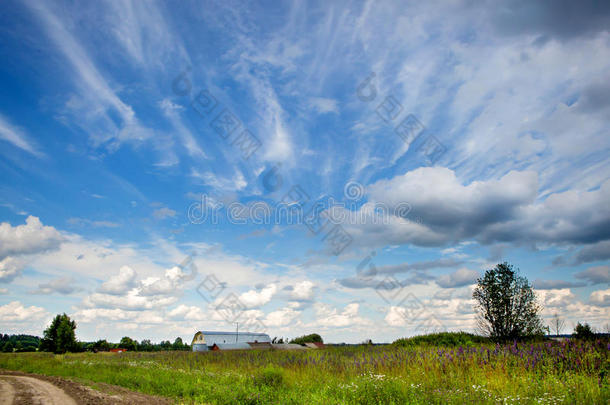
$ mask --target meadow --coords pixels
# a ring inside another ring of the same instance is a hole
[[[172,398],[178,403],[241,404],[495,404],[610,404],[610,344],[607,340],[585,341],[572,340],[564,342],[554,342],[495,344],[475,344],[456,346],[410,345],[329,347],[324,349],[301,351],[262,350],[200,353],[189,352],[81,353],[58,355],[47,353],[26,353],[0,354],[0,368],[72,378],[92,385],[96,382],[109,383],[145,393]]]

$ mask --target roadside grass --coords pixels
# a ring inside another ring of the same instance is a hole
[[[182,403],[242,404],[304,404],[315,403],[338,404],[476,404],[521,403],[544,404],[600,404],[610,402],[610,342],[598,340],[591,342],[578,341],[496,345],[490,344],[469,344],[457,346],[450,342],[448,346],[412,345],[337,347],[304,351],[285,351],[263,350],[200,353],[182,352],[84,353],[57,355],[46,353],[24,353],[0,354],[0,368],[43,374],[116,385],[148,394],[168,397]]]

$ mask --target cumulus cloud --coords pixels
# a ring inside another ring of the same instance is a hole
[[[591,304],[599,306],[606,307],[610,306],[610,289],[605,289],[607,290],[600,290],[592,292],[589,299],[591,303]]]
[[[538,175],[532,171],[512,171],[497,180],[475,181],[463,185],[453,171],[442,167],[425,167],[413,170],[388,180],[381,180],[367,187],[371,201],[378,203],[384,203],[392,213],[401,204],[408,203],[411,207],[410,215],[417,215],[417,222],[394,216],[387,223],[366,223],[358,225],[351,224],[346,226],[350,234],[370,246],[371,242],[377,245],[410,243],[423,246],[439,246],[473,238],[484,244],[499,242],[581,244],[598,242],[610,238],[610,208],[607,203],[610,198],[610,180],[606,181],[597,189],[589,191],[568,191],[550,194],[545,200],[538,201]]]
[[[178,290],[180,286],[185,279],[190,277],[190,275],[183,272],[181,267],[175,266],[165,271],[164,277],[152,277],[144,279],[141,283],[139,289],[139,294],[148,296],[163,294],[171,294]]]
[[[291,291],[290,296],[293,300],[302,301],[309,301],[313,299],[314,295],[314,288],[316,287],[315,283],[308,280],[306,280],[293,285]]]
[[[323,303],[315,303],[314,308],[317,316],[316,323],[318,325],[326,327],[334,327],[338,328],[352,326],[350,327],[370,325],[370,321],[364,318],[359,315],[359,303],[353,303],[346,305],[343,311],[339,311],[335,308]]]
[[[293,321],[299,317],[302,312],[297,310],[290,306],[271,312],[267,314],[264,320],[264,325],[270,327],[284,327],[290,325]]]
[[[114,308],[134,310],[140,310],[164,307],[173,304],[177,301],[177,298],[172,296],[141,296],[136,288],[123,295],[114,295],[94,293],[86,297],[83,302],[86,307],[93,308]]]
[[[0,257],[13,256],[31,254],[57,249],[64,240],[65,240],[61,233],[51,226],[44,226],[38,218],[33,216],[28,216],[24,225],[20,225],[13,227],[7,222],[0,223]]]
[[[0,261],[0,282],[7,283],[11,282],[15,278],[20,275],[24,265],[22,260],[17,259],[13,257],[6,257]]]
[[[38,320],[44,319],[50,315],[44,308],[35,306],[24,307],[19,301],[13,301],[0,307],[0,322],[16,322]]]
[[[391,326],[404,326],[406,323],[407,315],[407,311],[405,308],[397,306],[390,306],[387,313],[385,317],[385,322]]]
[[[167,312],[169,318],[175,319],[191,321],[205,321],[208,317],[203,310],[199,307],[193,306],[189,306],[182,304]]]
[[[98,288],[96,292],[85,297],[83,303],[86,308],[119,309],[140,311],[165,308],[177,302],[179,296],[182,292],[184,282],[190,280],[191,274],[185,274],[180,267],[176,266],[165,270],[163,277],[148,277],[138,282],[136,271],[127,266],[122,266],[118,274],[112,277]]]
[[[240,302],[248,308],[256,308],[264,305],[270,301],[277,291],[277,286],[274,284],[270,284],[259,291],[255,290],[250,290],[240,295],[239,298]]]
[[[25,225],[20,225],[13,227],[9,222],[4,222],[0,224],[0,282],[9,282],[21,274],[25,261],[21,256],[26,256],[33,255],[53,250],[57,250],[65,239],[60,232],[50,226],[44,226],[38,218],[33,216],[27,216]]]
[[[128,266],[122,266],[119,271],[119,275],[112,276],[98,288],[98,292],[108,294],[115,295],[119,295],[123,294],[132,289],[135,285],[137,275],[133,269]]]
[[[545,308],[562,308],[564,309],[568,306],[578,301],[576,297],[569,288],[563,288],[561,289],[547,290],[543,290],[537,291],[537,295],[540,301]]]
[[[152,311],[128,310],[117,308],[85,308],[75,312],[72,316],[76,321],[85,323],[100,322],[100,320],[107,320],[115,322],[124,322],[128,321],[135,322],[139,326],[150,324],[156,325],[164,323],[166,320],[159,313]],[[120,328],[127,328],[129,324],[122,323]]]
[[[459,287],[475,283],[479,276],[479,272],[465,268],[461,268],[452,273],[443,275],[437,278],[436,282],[440,287],[445,288],[452,288]]]

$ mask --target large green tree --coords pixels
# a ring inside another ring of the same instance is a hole
[[[477,285],[473,293],[473,297],[476,303],[478,326],[481,332],[490,337],[499,340],[512,339],[536,335],[544,334],[543,324],[539,314],[541,308],[537,300],[536,294],[526,278],[519,275],[519,270],[514,270],[512,265],[504,262],[485,272],[484,276],[477,280]]]
[[[44,332],[44,336],[40,344],[40,350],[44,351],[48,351],[56,353],[64,353],[78,350],[78,344],[76,341],[75,335],[76,323],[73,321],[64,313],[55,317],[48,328]]]

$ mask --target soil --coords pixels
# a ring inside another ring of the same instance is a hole
[[[14,371],[0,370],[0,405],[37,405],[41,404],[60,405],[87,405],[110,404],[162,405],[171,404],[170,400],[164,398],[152,396],[130,391],[124,388],[102,383],[95,383],[94,388],[72,380],[57,377],[23,373]]]

